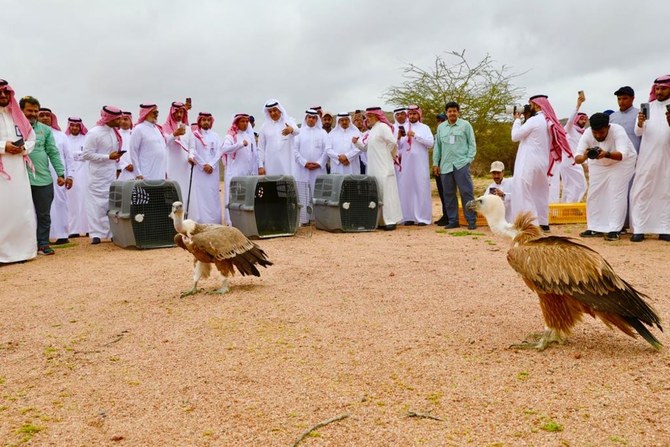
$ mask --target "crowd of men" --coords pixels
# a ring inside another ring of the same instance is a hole
[[[318,174],[368,174],[376,179],[383,204],[379,227],[392,231],[399,224],[424,226],[432,223],[431,168],[437,184],[444,215],[434,223],[450,228],[458,228],[458,198],[463,204],[475,198],[470,166],[476,155],[475,133],[469,122],[460,118],[460,105],[448,101],[435,133],[422,122],[422,110],[414,105],[393,110],[393,124],[379,107],[333,114],[314,106],[306,110],[300,126],[274,98],[264,104],[265,121],[256,134],[253,115],[236,113],[223,139],[213,128],[215,119],[209,112],[199,112],[194,123],[189,122],[190,100],[172,102],[166,121],[159,125],[157,104],[141,104],[136,123],[131,113],[110,105],[103,106],[95,128],[87,129],[80,117],[69,117],[64,133],[55,114],[30,95],[17,100],[8,82],[0,79],[0,208],[9,219],[0,229],[0,263],[17,262],[54,253],[50,245],[67,243],[71,237],[87,235],[94,246],[111,237],[107,212],[109,188],[113,180],[172,180],[178,183],[192,219],[203,223],[232,224],[226,207],[231,177],[245,175],[288,175],[307,186],[307,202]],[[616,91],[620,111],[589,116],[579,111],[585,99],[582,91],[566,126],[561,125],[546,95],[532,96],[523,113],[517,110],[510,137],[519,143],[513,178],[504,179],[504,164],[495,161],[491,166],[492,183],[485,193],[498,195],[505,201],[508,221],[521,211],[532,211],[542,229],[548,231],[549,202],[581,202],[587,187],[582,163],[589,163],[587,215],[588,227],[580,236],[603,236],[616,241],[628,218],[635,243],[644,240],[646,234],[658,234],[660,240],[670,240],[670,75],[655,79],[649,102],[642,112],[633,107],[634,91],[626,86]],[[224,208],[220,201],[219,160],[224,166]],[[465,210],[468,229],[476,229],[476,214]],[[303,212],[301,222],[307,224],[311,217]]]

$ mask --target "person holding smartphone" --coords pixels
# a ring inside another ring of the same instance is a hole
[[[36,237],[36,220],[29,179],[29,172],[26,168],[26,158],[35,146],[35,134],[28,120],[21,111],[13,90],[6,80],[0,80],[0,213],[3,217],[3,223],[0,227],[0,263],[9,263],[25,261],[36,257],[37,252]]]
[[[504,173],[505,167],[503,161],[495,161],[491,163],[490,171],[493,181],[486,189],[484,195],[493,194],[499,196],[504,201],[505,207],[505,218],[508,223],[513,223],[512,209],[511,200],[512,196],[511,192],[512,188],[512,178],[505,178]]]
[[[660,240],[670,241],[670,183],[668,179],[668,173],[670,169],[670,112],[667,108],[670,104],[670,75],[665,75],[655,79],[649,99],[647,116],[641,111],[638,115],[635,134],[642,137],[634,178],[630,193],[630,206],[629,213],[630,223],[633,234],[631,238],[631,242],[640,242],[645,239],[645,234],[658,234]]]

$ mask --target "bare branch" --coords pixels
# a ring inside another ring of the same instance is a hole
[[[292,447],[298,446],[309,434],[318,429],[332,423],[348,418],[350,416],[347,414],[342,414],[335,417],[318,423],[307,430],[296,440]]]

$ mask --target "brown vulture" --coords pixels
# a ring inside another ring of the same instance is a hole
[[[535,219],[530,213],[519,213],[513,225],[504,220],[505,211],[503,202],[497,195],[485,195],[467,203],[467,207],[484,215],[492,231],[513,239],[513,245],[507,255],[508,262],[516,272],[520,274],[528,287],[538,295],[546,329],[531,342],[527,341],[514,347],[532,348],[543,350],[552,343],[562,343],[576,324],[580,322],[584,314],[600,319],[609,328],[615,327],[633,338],[636,332],[655,348],[660,349],[662,344],[646,327],[662,329],[659,317],[652,307],[645,302],[646,295],[640,292],[616,274],[609,263],[594,250],[570,238],[557,236],[543,236],[539,228],[533,223]]]
[[[175,244],[193,254],[194,260],[193,288],[182,293],[182,297],[198,293],[197,285],[200,278],[206,278],[210,275],[212,263],[224,277],[222,287],[212,292],[223,294],[229,290],[226,278],[235,274],[235,267],[243,276],[248,275],[261,276],[256,264],[265,267],[273,263],[267,259],[266,253],[257,245],[241,233],[237,228],[213,224],[199,224],[192,220],[185,220],[182,202],[174,202],[170,216],[173,220],[174,226],[177,233],[174,238]]]

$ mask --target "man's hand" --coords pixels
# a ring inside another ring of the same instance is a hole
[[[248,144],[247,140],[243,140],[243,141],[242,143],[244,147],[248,146]]]
[[[407,136],[411,138],[415,136],[415,132],[411,130],[407,132]]]
[[[119,160],[123,154],[118,151],[114,151],[109,154],[109,159],[114,160]]]
[[[644,127],[644,122],[645,124],[646,119],[643,113],[641,111],[638,115],[637,126],[641,128]]]
[[[438,166],[434,166],[433,169],[433,174],[436,178],[437,177],[440,175],[440,168]]]
[[[258,171],[258,175],[261,176],[262,176],[266,175],[266,171],[265,168],[261,167],[259,167]]]
[[[62,176],[58,176],[57,179],[57,184],[60,188],[61,187],[65,185],[65,178]]]
[[[178,137],[185,134],[186,132],[186,131],[185,127],[180,126],[173,132],[173,136],[176,137]]]
[[[8,141],[7,141],[5,145],[5,153],[10,154],[20,154],[24,151],[24,146],[15,146],[12,142]]]
[[[133,172],[134,170],[134,166],[131,164],[129,164],[123,169],[129,172]]]
[[[67,190],[70,190],[72,188],[73,184],[73,178],[71,177],[67,177],[65,180],[65,186]]]
[[[305,167],[309,170],[313,170],[318,169],[321,167],[319,163],[313,162],[307,162],[305,165]]]
[[[191,166],[195,166],[196,162],[195,162],[194,158],[190,157],[188,160],[188,162]]]
[[[287,122],[285,126],[285,128],[281,131],[282,135],[286,136],[292,134],[294,130]]]
[[[352,137],[352,143],[355,144],[358,142],[359,138],[358,136],[354,136],[356,137]]]
[[[338,156],[338,160],[342,165],[347,166],[351,163],[349,161],[345,154],[341,154],[339,155]]]
[[[666,120],[668,123],[669,126],[670,124],[670,111],[669,111],[667,112],[666,113]]]
[[[203,167],[204,172],[206,172],[208,174],[212,174],[214,169],[213,168],[211,165],[207,164],[206,163]]]

